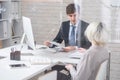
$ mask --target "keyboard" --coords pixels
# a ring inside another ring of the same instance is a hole
[[[47,64],[51,64],[52,62],[52,60],[50,58],[41,56],[28,56],[28,57],[23,59],[23,60],[28,61],[32,64],[34,65],[38,65],[41,64],[39,65]]]
[[[36,49],[47,49],[48,47],[44,45],[36,45]]]

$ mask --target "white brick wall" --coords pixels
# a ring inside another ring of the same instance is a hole
[[[61,21],[67,20],[66,14],[65,12],[65,8],[68,3],[73,2],[73,0],[22,0],[22,15],[26,16],[31,18],[32,22],[33,29],[35,40],[36,40],[38,44],[42,44],[44,40],[52,40],[54,38],[58,31],[60,26]],[[108,28],[111,32],[110,37],[111,35],[111,42],[113,42],[109,44],[109,48],[111,52],[111,79],[109,80],[120,80],[120,68],[119,70],[120,64],[120,44],[119,39],[117,43],[114,43],[113,40],[117,39],[115,34],[114,36],[115,31],[116,33],[116,28],[119,29],[118,32],[119,34],[120,30],[119,28],[120,22],[120,8],[117,8],[108,6],[108,3],[101,2],[104,0],[82,0],[81,11],[81,19],[82,19],[88,22],[96,21],[100,21],[105,22]],[[120,35],[117,36],[120,37]]]
[[[22,7],[23,5],[22,9],[22,13],[23,15],[31,18],[32,22],[33,29],[35,40],[38,42],[36,43],[41,43],[39,44],[44,43],[42,42],[46,40],[50,39],[49,40],[53,39],[56,34],[53,34],[59,31],[58,30],[60,26],[60,20],[61,22],[60,17],[60,10],[61,12],[60,2],[56,2],[50,3],[52,2],[48,3],[50,2],[35,2],[29,3],[31,2],[27,3],[29,2],[22,2]]]

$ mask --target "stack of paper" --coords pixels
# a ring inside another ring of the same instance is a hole
[[[81,59],[79,58],[83,57],[84,53],[79,53],[81,52],[77,51],[73,53],[72,52],[69,56],[68,54],[68,57],[72,58]]]

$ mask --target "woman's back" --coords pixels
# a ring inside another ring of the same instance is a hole
[[[102,62],[103,62],[109,58],[109,54],[106,48],[105,47],[95,46],[91,46],[86,52],[82,61],[78,64],[77,69],[77,74],[75,78],[75,80],[95,80],[98,70]]]

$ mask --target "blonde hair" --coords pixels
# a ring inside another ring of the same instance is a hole
[[[105,45],[108,39],[107,31],[104,25],[102,24],[104,23],[98,22],[93,22],[90,24],[89,25],[86,30],[85,32],[85,36],[89,39],[88,40],[96,45],[103,46]]]

